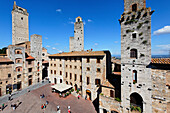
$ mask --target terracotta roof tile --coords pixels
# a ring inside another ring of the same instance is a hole
[[[158,64],[170,64],[170,58],[152,58],[151,61],[151,63]]]
[[[13,62],[13,61],[6,57],[0,57],[0,62],[4,62],[2,63],[7,62]]]
[[[44,64],[49,63],[49,62],[45,60],[41,63]]]
[[[30,56],[25,59],[29,60],[34,60],[35,58],[31,56]]]
[[[48,56],[51,57],[57,57],[62,56],[60,57],[65,56],[104,56],[105,55],[105,51],[75,51],[73,52],[67,52],[61,53],[50,55]]]

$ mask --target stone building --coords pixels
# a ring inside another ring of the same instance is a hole
[[[151,113],[152,111],[152,101],[151,97],[152,93],[150,89],[152,89],[152,87],[151,68],[148,67],[151,61],[151,17],[152,13],[151,8],[146,8],[146,0],[124,0],[124,12],[121,16],[120,22],[121,26],[121,97],[122,103],[121,101],[121,106],[123,106],[123,110],[122,112],[126,113],[130,111],[131,107],[135,106],[140,107],[142,112],[147,113]]]
[[[50,60],[49,61],[49,78],[51,82],[56,84],[64,82],[64,83],[69,84],[73,86],[75,90],[80,89],[81,93],[81,94],[84,98],[86,94],[90,100],[95,101],[99,93],[100,88],[99,86],[105,82],[107,78],[107,76],[111,71],[111,66],[110,59],[111,61],[111,56],[109,51],[80,51],[82,52],[74,51],[76,52],[71,52],[54,54],[49,56]]]
[[[83,51],[84,49],[84,24],[81,17],[77,17],[76,20],[76,22],[74,24],[74,37],[70,37],[70,43],[69,41],[70,45],[69,47],[70,51],[70,52],[75,51]]]
[[[12,13],[12,45],[18,44],[19,43],[29,41],[29,29],[28,18],[29,14],[28,14],[27,10],[21,7],[17,6],[15,0],[14,3]]]
[[[28,15],[27,10],[16,5],[15,1],[14,4],[12,12],[12,45],[8,45],[7,51],[5,57],[0,57],[1,65],[1,69],[2,73],[0,73],[0,80],[2,84],[1,85],[1,90],[0,94],[3,95],[14,92],[15,91],[20,90],[29,86],[37,83],[41,81],[42,79],[42,36],[34,34],[35,35],[31,35],[31,41],[29,41],[28,24]]]

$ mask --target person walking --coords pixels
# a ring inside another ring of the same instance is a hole
[[[80,95],[78,95],[78,100],[80,97]]]
[[[4,102],[2,105],[2,112],[4,108]]]

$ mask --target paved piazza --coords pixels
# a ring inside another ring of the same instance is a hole
[[[72,95],[67,96],[69,97],[64,98],[60,98],[58,94],[54,93],[51,92],[51,84],[48,84],[44,86],[32,91],[25,94],[13,100],[6,103],[4,104],[8,106],[2,111],[0,111],[0,113],[57,113],[57,105],[61,106],[60,107],[61,113],[67,113],[67,107],[70,106],[71,108],[71,113],[96,113],[95,109],[91,101],[83,99],[83,98],[78,99],[78,98]],[[17,103],[18,99],[21,103],[22,102],[15,110],[12,109],[11,104],[13,104]],[[41,105],[46,103],[46,100],[50,102],[49,103],[45,109],[41,109]],[[45,95],[45,98],[40,98],[40,95],[43,94]]]

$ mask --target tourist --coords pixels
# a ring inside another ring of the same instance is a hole
[[[40,95],[40,98],[42,98],[42,95]]]
[[[68,113],[71,113],[71,111],[72,110],[68,109]]]
[[[2,111],[1,107],[0,106],[0,111]]]
[[[78,95],[78,100],[80,97],[80,95]]]
[[[4,108],[4,102],[2,105],[2,112]]]
[[[45,103],[43,106],[44,110],[46,107]]]
[[[87,94],[85,97],[85,100],[87,100]]]
[[[46,105],[48,105],[48,103],[50,102],[46,101]]]
[[[41,109],[44,109],[42,108],[44,107],[42,103]]]

